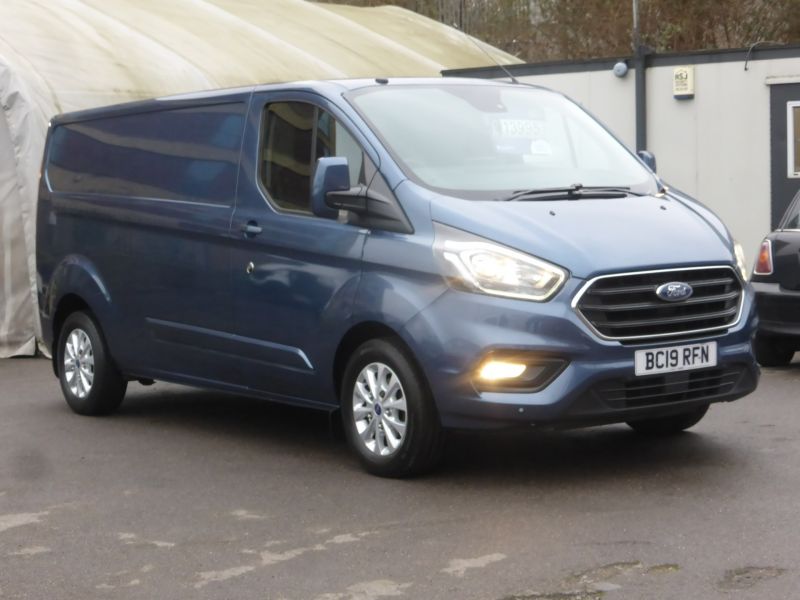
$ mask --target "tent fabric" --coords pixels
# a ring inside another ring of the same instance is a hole
[[[437,22],[396,7],[361,8],[292,0],[37,0],[2,0],[0,11],[0,265],[0,357],[34,354],[39,331],[36,298],[35,240],[36,203],[42,152],[49,120],[54,114],[133,100],[199,90],[283,81],[388,76],[436,76],[445,69],[520,62],[516,58]]]

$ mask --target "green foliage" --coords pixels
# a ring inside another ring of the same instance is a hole
[[[349,4],[368,6],[395,4],[461,28],[473,35],[513,54],[527,62],[548,60],[622,56],[632,54],[632,0],[343,0]],[[640,0],[641,40],[655,52],[667,52],[746,47],[756,42],[800,43],[800,0]]]

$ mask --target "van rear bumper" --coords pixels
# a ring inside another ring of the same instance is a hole
[[[703,404],[736,400],[756,389],[760,373],[754,358],[751,342],[755,329],[755,316],[752,290],[746,287],[742,317],[735,326],[717,335],[689,339],[660,339],[653,343],[629,345],[599,339],[570,307],[569,300],[581,282],[576,280],[549,303],[538,304],[450,290],[408,323],[403,334],[422,365],[431,386],[443,427],[463,429],[492,429],[512,427],[579,427],[675,414]],[[507,350],[562,358],[568,364],[547,386],[537,392],[481,391],[473,375],[487,353]],[[715,367],[667,374],[636,377],[634,373],[634,351],[645,348],[655,348],[711,340],[717,341],[718,363]]]

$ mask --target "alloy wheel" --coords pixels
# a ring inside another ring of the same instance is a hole
[[[69,334],[65,343],[64,359],[64,374],[67,385],[71,393],[79,399],[85,398],[91,391],[94,380],[94,354],[90,338],[83,329],[74,329]]]
[[[382,362],[374,362],[365,366],[358,375],[353,391],[353,417],[357,435],[366,448],[373,454],[384,457],[393,455],[402,445],[407,431],[408,417],[406,398],[402,383],[392,368]]]

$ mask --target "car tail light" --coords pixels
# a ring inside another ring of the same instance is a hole
[[[771,240],[765,239],[761,244],[754,270],[754,274],[761,275],[769,275],[773,273],[773,266],[772,253]]]

